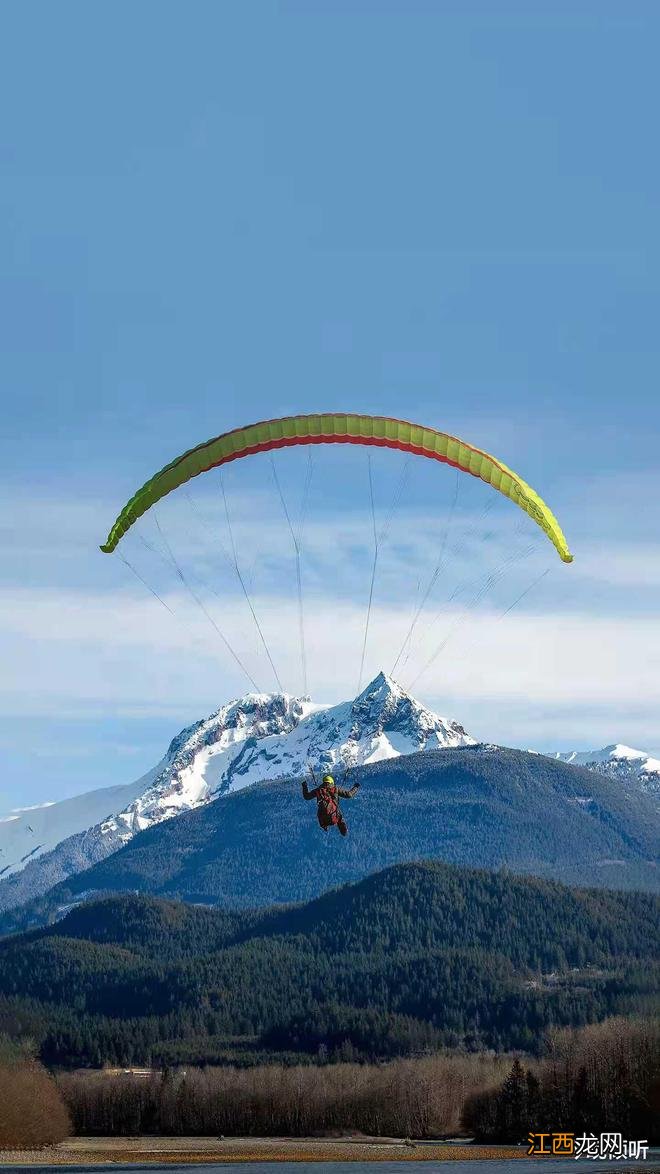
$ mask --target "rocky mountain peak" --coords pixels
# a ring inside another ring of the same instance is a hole
[[[57,803],[24,827],[15,821],[0,828],[0,874],[9,877],[71,836],[85,834],[84,852],[97,859],[127,842],[139,831],[253,783],[305,775],[311,762],[318,769],[336,771],[420,751],[472,745],[474,741],[459,724],[432,713],[408,694],[396,681],[381,672],[353,700],[333,705],[314,704],[310,699],[282,693],[249,693],[228,702],[207,717],[185,728],[172,740],[163,761],[138,783],[70,801],[67,806]],[[94,819],[87,818],[88,809],[96,814]]]

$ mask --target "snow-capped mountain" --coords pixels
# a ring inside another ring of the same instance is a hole
[[[9,908],[39,894],[66,877],[110,855],[140,831],[252,783],[303,775],[310,761],[318,771],[333,771],[422,751],[475,745],[461,725],[430,712],[381,672],[354,700],[327,707],[285,694],[250,693],[227,704],[207,718],[186,729],[174,738],[160,764],[134,784],[100,791],[30,811],[12,812],[0,826],[0,869],[0,908]]]
[[[58,802],[48,802],[37,806],[15,809],[0,818],[0,880],[20,871],[32,861],[49,852],[63,841],[94,826],[113,812],[128,806],[151,785],[163,767],[164,761],[133,783],[93,791]]]
[[[636,785],[648,794],[660,795],[660,760],[649,756],[646,752],[632,748],[622,744],[613,744],[596,751],[576,752],[557,752],[550,756],[567,763],[582,766],[613,778],[619,779],[624,785]]]
[[[360,765],[425,750],[475,744],[462,727],[427,710],[381,672],[355,700],[330,707],[315,705],[311,701],[282,694],[249,694],[222,707],[209,718],[183,731],[170,745],[165,767],[141,796],[103,825],[103,831],[115,831],[125,840],[151,824],[255,782],[299,776],[306,772],[308,761],[321,771]]]

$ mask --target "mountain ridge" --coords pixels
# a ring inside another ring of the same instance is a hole
[[[13,1019],[28,1025],[46,1062],[64,1066],[145,1063],[254,1063],[266,1060],[317,1060],[321,1048],[329,1058],[376,1059],[453,1047],[537,1050],[551,1025],[592,1022],[614,1014],[649,1013],[657,1000],[658,898],[650,895],[575,888],[548,881],[431,861],[396,865],[292,907],[225,912],[130,893],[81,905],[54,926],[0,941],[0,1006]]]
[[[380,672],[354,700],[331,706],[281,693],[268,694],[250,693],[226,703],[208,717],[187,726],[174,737],[159,764],[134,783],[85,795],[35,810],[0,822],[0,910],[18,907],[72,874],[104,860],[145,829],[256,782],[304,775],[310,756],[321,770],[331,770],[430,749],[475,744],[460,724],[433,713],[407,694],[390,678]]]
[[[319,769],[334,772],[428,752],[468,751],[478,745],[459,723],[439,716],[412,698],[392,679],[380,672],[354,700],[330,706],[285,694],[249,693],[220,707],[209,716],[186,727],[172,739],[160,763],[134,783],[86,794],[75,799],[13,813],[0,823],[0,913],[26,906],[73,877],[94,869],[147,830],[264,781],[280,784],[306,772],[310,757]],[[640,791],[653,800],[660,791],[660,762],[618,743],[598,751],[557,753],[543,757],[566,765],[569,770],[585,769],[615,782],[633,805]],[[600,802],[586,794],[573,801],[586,808]],[[626,865],[606,865],[610,875]],[[502,751],[506,748],[481,746],[481,751]]]
[[[352,778],[363,784],[356,798],[343,804],[350,831],[346,838],[319,830],[312,805],[302,802],[299,780],[254,784],[145,830],[104,861],[59,883],[50,892],[0,916],[0,931],[7,932],[57,919],[78,902],[110,892],[141,892],[231,909],[309,899],[338,884],[352,882],[390,865],[422,859],[442,859],[463,867],[500,868],[576,884],[655,891],[659,888],[657,818],[653,801],[642,793],[624,794],[615,780],[540,755],[482,745],[397,757],[353,769]]]
[[[597,751],[580,751],[556,752],[549,756],[573,765],[579,765],[619,780],[623,786],[637,785],[648,794],[660,796],[660,761],[643,751],[635,749],[621,743],[612,743]]]

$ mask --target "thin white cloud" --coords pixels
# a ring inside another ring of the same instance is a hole
[[[174,705],[205,704],[213,697],[219,703],[249,687],[222,644],[188,598],[167,596],[182,618],[178,623],[154,600],[139,600],[126,592],[121,597],[33,591],[0,595],[0,630],[5,648],[0,686],[5,712],[55,712],[92,704],[142,708],[154,712],[170,711]],[[623,698],[660,712],[660,619],[595,617],[584,614],[514,612],[500,620],[494,611],[466,612],[450,606],[430,632],[422,627],[410,661],[398,673],[404,686],[410,684],[445,636],[448,643],[415,686],[420,696],[448,696],[483,703],[509,701],[516,704],[610,705]],[[365,618],[365,606],[326,598],[316,599],[307,619],[307,652],[311,687],[320,700],[335,700],[355,693]],[[257,597],[256,605],[280,678],[292,692],[299,690],[301,674],[295,599]],[[367,650],[367,672],[389,669],[405,635],[409,614],[396,607],[374,606]],[[255,631],[246,627],[243,604],[235,598],[217,611],[224,629],[263,690],[276,687]]]
[[[580,579],[589,578],[601,584],[625,588],[646,589],[656,589],[660,587],[660,543],[641,542],[635,543],[610,543],[597,546],[586,544],[581,547],[579,554],[571,568],[571,575]]]
[[[597,543],[592,534],[579,544],[574,565],[565,569],[534,525],[503,500],[484,516],[485,496],[461,501],[449,539],[447,566],[416,633],[411,660],[396,675],[408,686],[448,632],[451,639],[414,688],[422,700],[462,722],[478,737],[522,745],[588,748],[616,738],[652,750],[660,744],[660,620],[652,593],[660,584],[660,544],[651,542],[641,519],[624,530],[626,492],[648,501],[649,477],[640,475],[588,487],[573,512],[583,517],[587,502],[617,518],[626,540]],[[173,617],[135,581],[119,559],[103,556],[96,549],[117,504],[99,500],[13,496],[5,502],[0,562],[7,585],[0,595],[0,702],[7,717],[51,715],[65,722],[83,715],[172,718],[174,734],[184,713],[198,718],[250,686],[191,596],[184,592],[166,553],[152,554],[132,533],[123,549],[177,615]],[[369,507],[326,512],[322,492],[305,528],[304,578],[310,690],[317,700],[332,702],[356,694],[372,551]],[[293,550],[275,493],[257,489],[231,495],[232,518],[239,557],[282,682],[293,693],[301,690]],[[236,579],[220,548],[229,542],[220,501],[194,489],[197,511],[179,497],[160,511],[164,528],[193,585],[260,687],[269,691],[276,685]],[[405,636],[415,599],[421,597],[437,559],[447,513],[446,500],[439,510],[401,507],[381,549],[364,679],[381,669],[389,670]],[[460,611],[489,568],[499,565],[513,542],[521,549],[533,537],[536,554],[507,573],[504,592],[495,590],[475,611]],[[549,565],[552,572],[539,591],[501,622],[496,617],[538,571]],[[632,597],[644,600],[645,614],[633,612]],[[379,522],[387,515],[388,496],[382,492]],[[452,600],[452,590],[461,583],[473,585]],[[152,541],[155,526],[145,521],[141,530]]]
[[[10,493],[0,490],[0,571],[7,582],[106,584],[110,589],[123,580],[116,559],[101,555],[98,548],[118,504],[102,499]],[[575,582],[590,578],[610,587],[644,589],[660,585],[660,542],[650,540],[643,503],[654,498],[659,488],[657,476],[639,472],[581,485],[580,496],[572,506],[576,521],[590,519],[578,544],[570,574]],[[552,563],[553,549],[534,524],[505,500],[468,480],[447,537],[448,572],[456,577],[469,567],[494,561],[513,544],[533,543]],[[202,490],[195,484],[192,490],[175,494],[158,507],[163,529],[184,569],[211,577],[223,593],[235,589],[226,521],[219,494]],[[277,590],[278,578],[285,586],[293,564],[293,549],[278,497],[271,486],[231,492],[230,505],[236,546],[242,573],[271,593]],[[323,581],[330,565],[339,583],[372,557],[372,523],[367,501],[336,509],[330,496],[318,488],[314,508],[307,517],[303,538],[305,570],[310,582]],[[411,584],[413,566],[422,574],[433,565],[443,538],[451,493],[434,504],[401,502],[380,552],[380,569],[385,578],[398,579],[402,591]],[[154,514],[148,514],[129,534],[119,548],[158,584],[177,578],[154,522]],[[590,525],[615,518],[621,538],[596,541],[588,531]],[[378,508],[379,528],[388,515],[394,485],[388,484]],[[144,547],[142,537],[156,550]]]

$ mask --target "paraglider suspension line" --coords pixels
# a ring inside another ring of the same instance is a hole
[[[245,584],[238,562],[236,549],[223,478],[221,473],[220,480],[233,559],[233,566],[261,640],[280,692],[285,692],[278,674],[261,626]]]
[[[520,552],[510,556],[484,580],[472,599],[455,621],[446,635],[411,682],[409,688],[412,689],[433,664],[455,634],[463,625],[468,617],[482,601],[488,593],[505,575],[512,565],[528,557],[536,550],[533,543]],[[536,585],[548,572],[547,568],[542,574],[534,579],[529,585],[497,619],[501,620],[515,608],[518,604]]]
[[[168,553],[174,568],[180,580],[191,596],[200,608],[228,651],[252,685],[256,692],[260,692],[259,688],[249,672],[205,606],[202,600],[192,588],[179,564],[161,527],[154,509],[154,519],[164,545]]]
[[[133,574],[147,589],[162,605],[171,615],[175,614],[169,606],[155,590],[151,586],[123,554],[119,549],[117,552],[120,559]]]
[[[459,488],[459,474],[457,470],[453,498],[447,522],[445,526],[438,557],[435,567],[423,596],[416,608],[411,622],[395,661],[390,672],[390,676],[394,676],[395,671],[405,651],[411,648],[413,634],[419,619],[443,568],[446,545],[457,503]]]
[[[374,549],[370,586],[361,657],[358,687],[358,695],[361,691],[368,635],[372,606],[379,549],[379,539],[376,524],[371,457],[369,453],[368,458],[368,471],[371,509],[373,529]]]
[[[299,537],[294,530],[278,476],[274,459],[271,454],[271,468],[274,481],[282,506],[293,544],[295,553],[298,611],[298,621],[303,684],[303,693],[306,697],[308,691],[308,686],[305,641],[304,616],[302,586],[301,551]],[[303,499],[305,503],[310,480],[308,464],[308,474],[306,478],[306,486]]]

